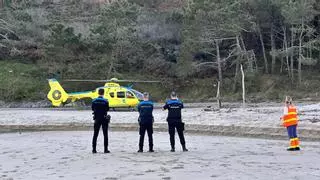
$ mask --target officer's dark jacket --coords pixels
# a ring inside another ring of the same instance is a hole
[[[152,116],[153,108],[153,102],[149,101],[143,101],[138,104],[137,108],[139,112],[139,120],[141,124],[152,124],[153,120],[153,114]]]
[[[104,120],[107,114],[107,111],[109,111],[109,104],[108,100],[104,99],[103,97],[99,96],[99,97],[93,100],[92,103],[92,108],[95,121],[96,120]]]
[[[164,109],[168,109],[168,115],[167,120],[168,122],[173,121],[181,121],[181,109],[184,108],[183,104],[180,100],[176,99],[171,99],[167,101],[163,108]]]

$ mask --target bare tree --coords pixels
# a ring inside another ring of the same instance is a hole
[[[298,83],[301,84],[302,80],[302,65],[306,59],[304,54],[305,44],[313,38],[306,39],[306,35],[307,36],[314,33],[314,29],[308,24],[319,12],[316,11],[314,7],[318,2],[315,0],[300,0],[294,1],[289,0],[285,1],[278,2],[282,4],[282,13],[285,18],[285,23],[292,28],[290,29],[291,33],[291,47],[287,49],[289,49],[291,54],[290,58],[291,58],[290,66],[291,72],[291,80],[294,81],[294,62],[295,54],[299,55],[298,56]],[[296,47],[296,40],[298,40],[298,44]]]
[[[11,34],[15,34],[13,30],[12,31],[13,26],[3,19],[0,18],[0,46],[4,47],[7,46],[3,43],[1,43],[1,39],[3,39],[7,41],[9,41],[10,40],[8,36],[9,36],[10,32]]]
[[[263,56],[265,67],[264,66],[265,72],[265,73],[269,73],[268,60],[266,54],[265,43],[264,45],[263,35],[259,26],[259,24],[257,28],[261,45]]]

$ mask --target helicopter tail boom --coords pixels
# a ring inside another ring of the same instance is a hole
[[[47,95],[48,99],[51,101],[53,106],[59,106],[64,103],[68,100],[69,96],[62,87],[59,82],[55,79],[48,79],[48,82],[51,89]]]

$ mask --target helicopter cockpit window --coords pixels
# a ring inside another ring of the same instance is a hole
[[[126,94],[126,98],[135,98],[133,93],[129,91],[127,91]]]
[[[117,97],[120,98],[125,98],[125,92],[117,92]]]
[[[114,92],[112,92],[108,94],[111,96],[109,97],[114,98]]]
[[[139,100],[143,100],[143,94],[140,92],[136,90],[132,89],[131,90],[136,96]]]

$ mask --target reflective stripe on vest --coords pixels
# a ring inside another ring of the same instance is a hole
[[[288,114],[284,115],[283,120],[283,125],[286,127],[294,125],[297,125],[298,120],[296,107],[292,106],[289,106],[288,109]]]

